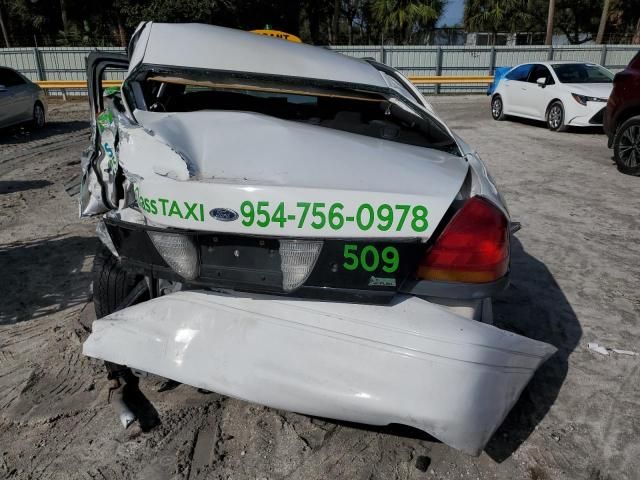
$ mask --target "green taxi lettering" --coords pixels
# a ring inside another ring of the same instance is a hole
[[[159,215],[167,217],[176,217],[185,220],[190,220],[200,222],[205,222],[204,214],[205,210],[203,203],[195,202],[180,201],[171,199],[163,198],[152,199],[141,196],[137,188],[135,192],[138,204],[144,211],[153,215]]]

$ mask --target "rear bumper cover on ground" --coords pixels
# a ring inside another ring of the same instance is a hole
[[[413,426],[427,432],[445,443],[473,455],[478,455],[513,405],[539,365],[556,351],[552,346],[459,316],[443,307],[413,296],[400,296],[390,305],[382,306],[298,300],[275,297],[189,291],[171,294],[126,309],[94,322],[93,332],[84,345],[85,354],[241,399],[277,408],[318,416],[376,425],[395,423]]]

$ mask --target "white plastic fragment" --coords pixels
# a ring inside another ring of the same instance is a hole
[[[599,344],[594,342],[588,343],[588,348],[593,351],[594,351],[603,355],[609,355],[610,351],[621,355],[636,356],[640,355],[639,353],[633,351],[613,348],[608,348]]]
[[[636,356],[640,355],[639,353],[633,351],[627,350],[617,349],[613,348],[615,349],[610,349],[615,353],[623,355]]]
[[[588,344],[588,348],[593,351],[594,351],[603,355],[609,355],[609,352],[607,348],[598,344],[599,343],[591,342],[589,343]]]

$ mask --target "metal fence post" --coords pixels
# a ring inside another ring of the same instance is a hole
[[[490,58],[489,75],[494,75],[495,71],[496,63],[496,50],[495,46],[492,46],[491,51]]]
[[[40,55],[39,49],[36,47],[32,48],[32,49],[37,75],[39,81],[46,80],[44,71],[41,60]]]
[[[552,45],[550,45],[548,51],[548,56],[547,60],[550,61],[552,61],[554,56],[554,50]]]
[[[436,76],[441,76],[442,72],[443,48],[440,46],[437,47],[436,62]],[[440,84],[436,82],[435,89],[435,93],[436,95],[440,93]]]
[[[383,43],[381,43],[380,48],[380,59],[381,63],[386,64],[386,55],[385,48]]]
[[[607,49],[607,45],[605,44],[604,43],[601,47],[601,52],[600,65],[604,66],[606,65]]]

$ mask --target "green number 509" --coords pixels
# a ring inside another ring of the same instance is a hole
[[[361,266],[366,272],[374,272],[379,268],[381,260],[383,264],[382,270],[387,273],[392,273],[398,270],[399,264],[399,252],[394,246],[386,246],[380,253],[374,245],[367,245],[362,248],[358,256],[358,245],[352,244],[344,244],[344,260],[343,267],[347,270],[351,271],[355,270]]]

